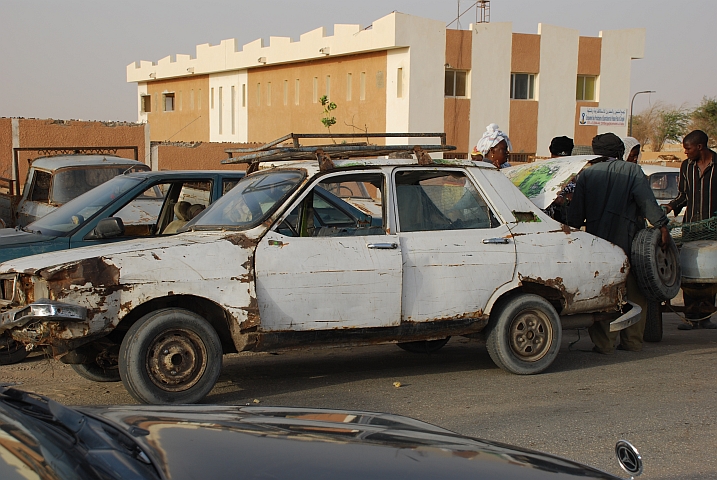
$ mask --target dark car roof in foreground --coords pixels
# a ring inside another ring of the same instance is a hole
[[[409,418],[390,414],[352,411],[275,407],[153,406],[81,407],[82,411],[109,421],[129,431],[144,431],[149,433],[138,438],[144,448],[154,449],[153,455],[165,462],[165,473],[173,479],[188,478],[222,478],[231,472],[242,472],[243,478],[280,478],[303,479],[334,478],[351,479],[494,478],[507,479],[530,478],[588,478],[615,479],[611,475],[562,458],[459,435],[444,429]]]
[[[145,171],[128,173],[127,176],[142,178],[150,178],[175,177],[198,178],[209,176],[214,176],[241,177],[245,175],[245,170],[162,170],[160,171]]]
[[[39,157],[32,162],[32,167],[53,171],[61,168],[83,166],[108,166],[119,165],[136,166],[145,164],[139,161],[111,155],[94,155],[74,154],[72,155],[61,155],[45,157]]]

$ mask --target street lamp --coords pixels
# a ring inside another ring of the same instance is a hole
[[[632,136],[633,114],[633,106],[635,98],[637,95],[647,93],[656,93],[656,91],[639,91],[641,92],[636,92],[633,96],[631,102],[630,110],[629,131],[628,136]]]

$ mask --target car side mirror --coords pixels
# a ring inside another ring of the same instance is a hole
[[[87,240],[92,240],[114,238],[124,235],[125,229],[122,219],[117,217],[111,217],[100,220],[97,225],[85,238]]]

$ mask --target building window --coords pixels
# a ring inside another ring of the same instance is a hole
[[[214,88],[211,88],[210,91],[210,109],[214,109]]]
[[[174,111],[175,101],[175,96],[173,92],[171,93],[164,93],[163,95],[163,99],[164,111],[166,112],[170,112]]]
[[[402,68],[398,68],[397,71],[396,84],[397,88],[396,95],[397,93],[397,98],[402,98],[403,96],[403,72]],[[465,89],[465,84],[464,86],[464,91]]]
[[[300,103],[300,81],[299,79],[295,79],[295,100],[294,98],[295,105],[299,105]]]
[[[581,101],[596,101],[596,84],[597,76],[577,76],[576,100]]]
[[[218,120],[219,118],[218,125],[218,132],[220,135],[223,134],[223,87],[218,87]]]
[[[346,99],[347,101],[351,101],[352,97],[352,75],[351,73],[347,73],[347,90]]]
[[[198,91],[197,104],[198,102],[198,109],[201,110],[202,108],[202,91],[200,88]]]
[[[284,80],[283,102],[284,106],[288,105],[288,80]]]
[[[183,98],[182,91],[179,92],[178,101],[178,107],[179,111],[182,111],[183,107]]]
[[[451,70],[445,70],[445,96],[450,97],[465,97],[466,95],[467,71]]]
[[[190,92],[190,110],[194,110],[195,106],[194,89],[191,89]]]
[[[152,100],[151,95],[141,95],[140,100],[141,98],[141,109],[142,113],[150,113],[152,110],[151,106],[152,104]]]
[[[366,72],[361,72],[360,75],[360,100],[362,101],[366,99]]]
[[[534,88],[535,76],[534,74],[520,73],[511,73],[511,83],[510,90],[511,94],[510,98],[513,99],[534,100]]]
[[[267,85],[267,106],[271,106],[272,102],[272,86],[271,82],[268,82]]]
[[[242,107],[246,107],[246,84],[242,84]]]
[[[257,106],[261,106],[261,84],[259,83],[257,83],[256,88],[256,102]]]
[[[313,77],[313,92],[312,99],[313,103],[318,103],[318,77]]]
[[[330,99],[331,95],[330,91],[331,89],[331,79],[330,75],[327,75],[326,78],[326,95],[327,99]]]

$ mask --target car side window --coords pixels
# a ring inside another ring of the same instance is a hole
[[[316,237],[383,235],[385,231],[384,213],[383,174],[363,173],[329,178],[317,184],[304,199],[285,219],[277,229],[279,233],[289,236]]]
[[[497,227],[499,223],[489,207],[469,178],[463,172],[412,170],[396,172],[395,179],[400,231],[405,232],[466,229],[487,229]]]
[[[143,192],[114,214],[111,216],[120,218],[125,226],[125,237],[148,236],[155,234],[162,208],[171,189],[172,183],[153,185]]]
[[[43,171],[36,170],[34,174],[32,185],[32,189],[28,198],[32,201],[47,203],[49,202],[49,197],[51,181],[51,174]]]

